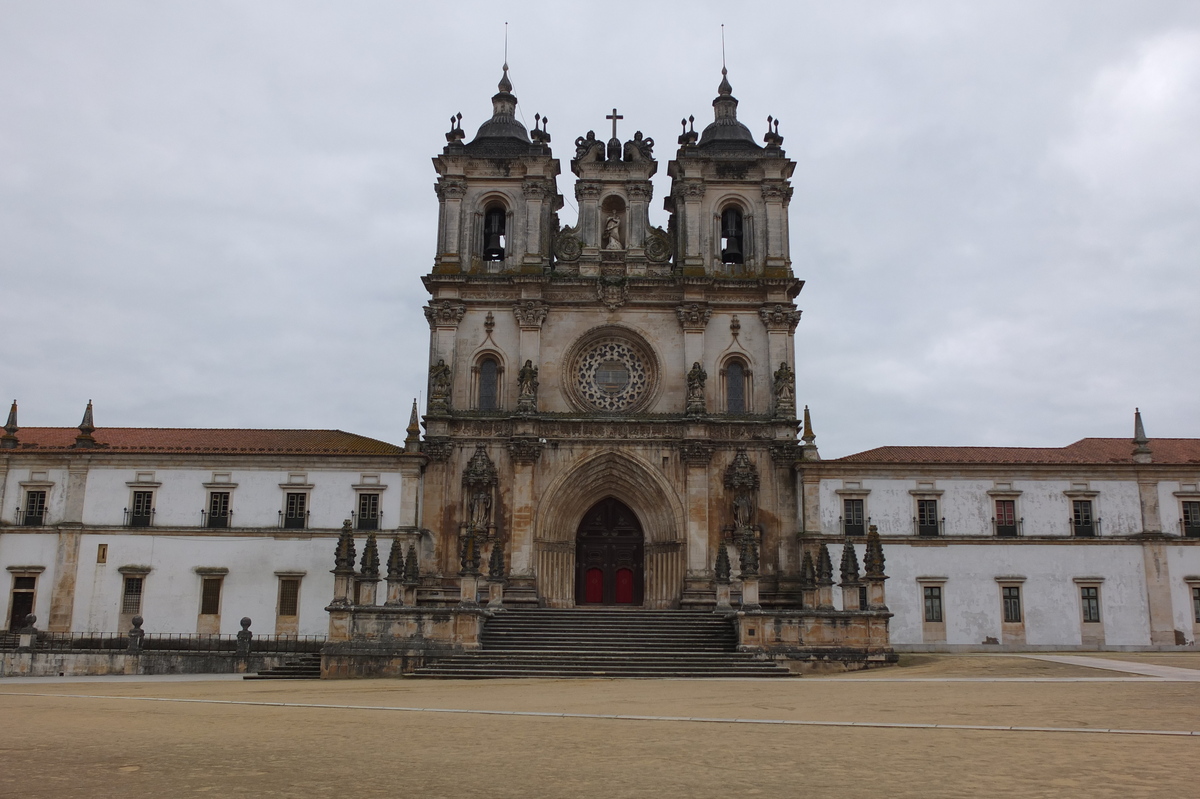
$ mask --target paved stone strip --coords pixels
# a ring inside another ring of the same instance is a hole
[[[1093,657],[1052,655],[1024,655],[1026,658],[1077,666],[1145,675],[1175,681],[1200,682],[1200,670],[1154,664]]]
[[[790,726],[949,730],[1075,733],[1200,737],[1200,731],[1044,727],[1022,726],[831,721],[776,719],[732,718],[570,713],[386,706],[375,706],[230,700],[34,693],[30,692],[0,692],[1,695],[83,699],[99,699],[177,703],[211,704],[240,706],[379,711],[578,719],[768,725]]]

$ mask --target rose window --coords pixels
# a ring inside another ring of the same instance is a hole
[[[621,412],[633,409],[647,396],[652,384],[652,371],[647,357],[629,341],[613,337],[593,342],[583,350],[575,360],[575,371],[577,394],[584,404],[595,410],[607,412]]]

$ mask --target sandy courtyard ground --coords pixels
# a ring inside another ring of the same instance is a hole
[[[572,797],[891,796],[1196,796],[1200,737],[1071,731],[1082,729],[1200,731],[1200,682],[1174,682],[1016,657],[907,657],[903,667],[841,677],[745,681],[641,681],[637,680],[244,682],[228,680],[47,682],[0,680],[0,797],[170,797],[204,794],[223,796]],[[1060,731],[972,730],[737,723],[733,719],[1051,727]],[[387,708],[411,708],[711,718],[725,721],[647,720],[418,711]]]

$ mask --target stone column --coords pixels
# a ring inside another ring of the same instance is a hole
[[[687,579],[703,579],[709,570],[708,554],[710,542],[709,505],[709,476],[708,469],[715,447],[705,440],[692,439],[682,442],[680,455],[685,467],[685,481],[687,508]]]
[[[459,178],[442,177],[436,185],[436,190],[442,206],[439,223],[440,245],[439,262],[449,264],[461,264],[463,260],[460,251],[463,239],[462,232],[463,223],[462,214],[462,200],[466,191],[465,181]]]
[[[48,632],[70,632],[73,620],[73,609],[79,562],[79,551],[82,532],[83,512],[88,472],[88,457],[70,464],[67,478],[64,517],[58,528],[50,612],[47,626]]]
[[[771,376],[780,363],[785,363],[794,370],[794,347],[792,346],[794,331],[800,319],[801,313],[791,302],[785,303],[767,303],[760,308],[760,317],[767,331],[770,369],[766,370],[769,386]],[[771,397],[773,392],[767,390],[767,396]],[[763,410],[768,409],[764,403]]]
[[[1172,645],[1177,643],[1175,633],[1171,595],[1171,582],[1165,542],[1161,540],[1149,540],[1142,543],[1142,550],[1147,596],[1151,645]]]
[[[515,436],[508,445],[512,466],[513,481],[511,494],[513,506],[511,517],[511,574],[517,578],[528,579],[534,576],[533,526],[535,467],[544,446],[536,436]]]

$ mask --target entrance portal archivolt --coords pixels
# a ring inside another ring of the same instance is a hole
[[[661,473],[639,459],[622,453],[608,452],[591,456],[553,481],[544,493],[535,524],[535,538],[537,553],[537,588],[540,599],[550,607],[572,607],[576,602],[576,536],[585,513],[603,499],[612,497],[627,505],[640,520],[645,539],[644,606],[654,608],[677,607],[682,594],[685,569],[685,558],[683,532],[686,528],[685,509],[675,490]]]

